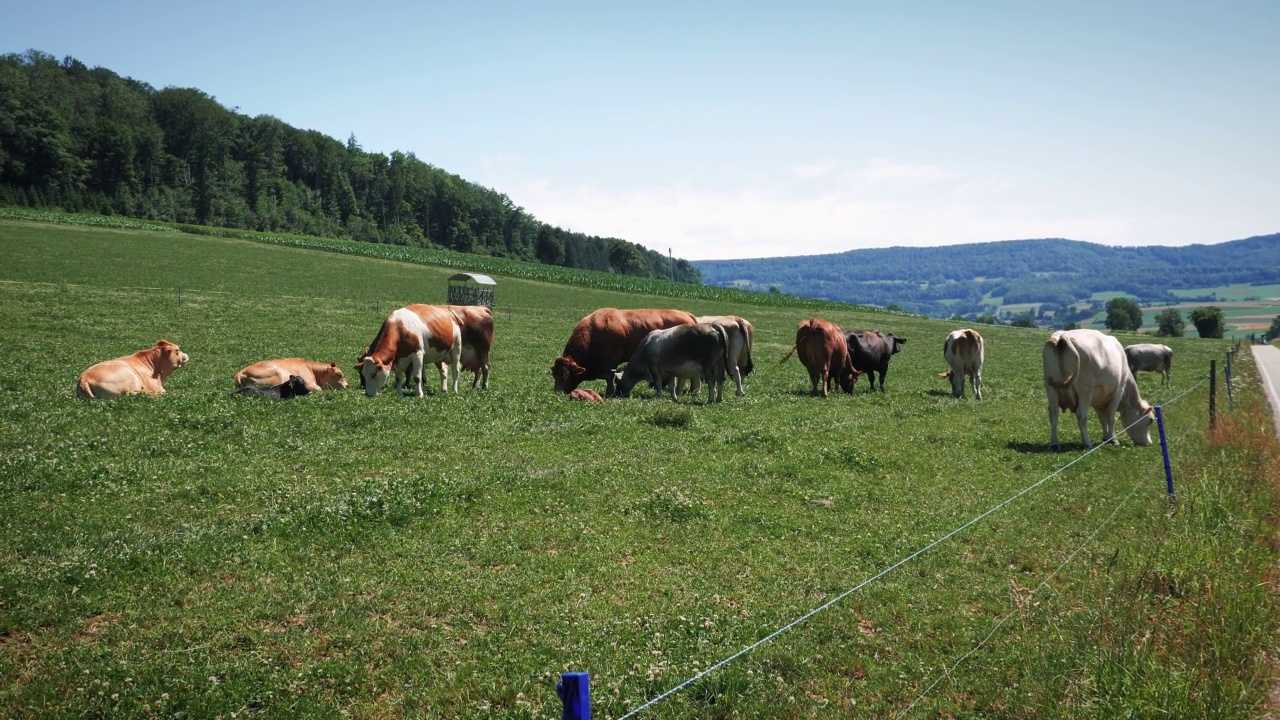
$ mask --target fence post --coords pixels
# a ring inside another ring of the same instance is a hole
[[[1209,422],[1211,429],[1216,428],[1216,359],[1210,359],[1209,379],[1210,383],[1209,392]]]
[[[378,298],[375,302],[375,313],[380,316],[380,298]]]
[[[1232,373],[1232,361],[1236,350],[1232,349],[1227,352],[1224,371],[1224,377],[1229,403],[1229,409],[1234,409]]]
[[[1167,438],[1163,418],[1161,405],[1155,405],[1155,412],[1158,428],[1162,450],[1164,467],[1166,478],[1168,495],[1171,500],[1176,500],[1168,448]]]
[[[562,720],[591,720],[589,685],[589,673],[584,672],[562,673],[561,679],[556,686],[556,691],[563,704]]]
[[[177,293],[178,307],[182,307],[182,292],[181,287],[177,287]]]

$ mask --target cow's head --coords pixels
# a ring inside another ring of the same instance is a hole
[[[183,367],[189,360],[189,356],[180,350],[179,346],[169,341],[162,339],[157,342],[155,349],[156,353],[155,369],[157,375],[162,378],[166,378],[176,369]]]
[[[316,384],[323,388],[332,389],[346,389],[348,384],[343,373],[336,363],[332,362],[318,367],[313,366],[313,371],[316,380]]]
[[[902,345],[904,345],[907,341],[906,339],[897,337],[892,334],[886,335],[886,340],[891,344],[891,354],[897,354],[900,350]]]
[[[849,364],[840,371],[837,379],[842,391],[848,394],[852,394],[858,378],[861,373],[855,369]]]
[[[1127,431],[1134,444],[1140,446],[1147,446],[1152,444],[1150,433],[1150,428],[1155,419],[1153,407],[1140,399],[1136,413],[1127,402],[1121,404],[1121,420],[1128,429]]]
[[[632,389],[636,383],[636,378],[628,378],[625,370],[613,370],[613,381],[614,388],[613,397],[620,398],[628,398]]]
[[[369,397],[375,396],[386,382],[391,372],[391,365],[380,363],[371,357],[364,357],[357,366],[361,376],[361,386]]]
[[[554,388],[555,392],[569,393],[582,382],[587,371],[571,358],[567,356],[562,356],[556,359],[551,370],[554,381]]]

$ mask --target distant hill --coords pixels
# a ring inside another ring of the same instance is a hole
[[[1144,304],[1172,303],[1189,299],[1170,292],[1237,284],[1280,284],[1280,233],[1210,245],[1117,247],[1065,239],[1014,240],[928,248],[899,247],[857,250],[823,255],[736,260],[695,261],[705,283],[766,291],[771,288],[801,296],[884,306],[894,305],[906,311],[940,317],[994,313],[1002,306],[1025,303],[1038,304],[1042,310],[1062,312],[1079,303],[1089,303],[1095,293],[1124,293]]]

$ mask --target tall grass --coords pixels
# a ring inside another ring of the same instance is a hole
[[[449,269],[186,234],[0,222],[0,640],[0,716],[164,716],[557,717],[554,681],[563,670],[591,671],[597,717],[615,717],[821,604],[1060,467],[1077,453],[1050,453],[1039,362],[1043,331],[990,327],[983,402],[954,400],[937,375],[948,324],[906,315],[679,299],[500,277],[492,390],[414,399],[331,392],[278,404],[227,397],[234,371],[259,358],[294,355],[351,363],[395,304],[442,301]],[[1179,479],[1179,504],[1165,500],[1159,448],[1107,447],[950,541],[646,713],[646,717],[883,717],[898,712],[1014,608],[1018,619],[921,702],[912,716],[1056,717],[1249,715],[1263,699],[1264,653],[1275,634],[1267,519],[1277,507],[1262,426],[1251,362],[1240,357],[1238,410],[1223,412],[1218,436],[1206,435],[1204,387],[1165,407]],[[757,325],[756,364],[746,396],[715,405],[644,398],[581,406],[551,392],[550,366],[577,318],[599,307],[672,306],[745,315]],[[879,327],[910,339],[890,368],[886,392],[809,398],[806,373],[794,362],[779,364],[799,321],[818,313],[849,327]],[[181,344],[193,361],[169,380],[166,396],[94,403],[74,399],[74,377],[91,363],[151,344],[161,336]],[[1171,339],[1178,357],[1172,390],[1145,374],[1139,381],[1148,400],[1168,399],[1193,386],[1226,343]],[[1042,597],[1026,595],[1085,541],[1141,481],[1139,490]]]

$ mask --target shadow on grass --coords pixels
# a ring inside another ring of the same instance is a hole
[[[1006,444],[1006,448],[1017,452],[1024,453],[1040,454],[1051,453],[1064,453],[1084,449],[1078,444],[1060,444],[1058,448],[1053,448],[1047,443],[1032,443],[1015,441],[1011,441]]]

